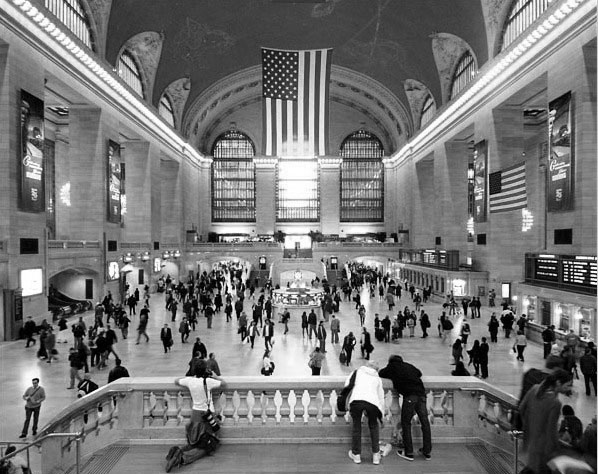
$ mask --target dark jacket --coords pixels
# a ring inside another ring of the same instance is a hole
[[[387,366],[379,371],[379,376],[383,378],[387,378],[391,380],[396,391],[405,396],[415,395],[418,396],[426,396],[426,392],[423,383],[421,379],[422,375],[421,371],[414,366],[403,361],[394,360],[389,362]]]
[[[590,354],[584,354],[579,360],[579,364],[582,374],[597,374],[597,362],[595,357]]]
[[[110,383],[115,380],[120,379],[118,378],[128,377],[130,376],[126,368],[121,366],[115,366],[109,373],[108,379],[108,383]]]

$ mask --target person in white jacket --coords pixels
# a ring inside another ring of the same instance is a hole
[[[379,447],[379,419],[381,422],[383,416],[385,403],[382,382],[378,374],[378,367],[375,362],[371,361],[357,369],[353,388],[347,402],[351,416],[353,420],[352,439],[352,446],[348,453],[350,458],[357,464],[361,463],[361,420],[363,412],[366,412],[372,445],[373,460],[373,464],[379,464],[382,456]],[[345,387],[350,384],[352,373],[345,382]]]

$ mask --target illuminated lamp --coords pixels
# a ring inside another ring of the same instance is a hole
[[[181,254],[182,253],[178,250],[175,250],[172,254],[173,257],[176,258],[180,258]]]
[[[133,257],[132,253],[128,252],[124,255],[123,256],[123,260],[125,263],[129,263],[133,261],[134,257]]]
[[[145,261],[149,261],[151,257],[149,252],[147,251],[146,251],[141,254],[141,260],[145,262]]]
[[[163,260],[167,260],[167,259],[171,258],[171,255],[170,251],[165,251],[164,253],[163,251],[162,258]]]

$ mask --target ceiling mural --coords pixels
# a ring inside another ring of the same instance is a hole
[[[176,35],[172,39],[173,43],[177,48],[180,59],[188,64],[189,69],[194,68],[205,69],[210,67],[210,63],[206,60],[210,55],[215,54],[223,55],[235,45],[235,39],[232,35],[225,31],[211,27],[209,24],[199,22],[191,18],[187,17],[182,20],[180,29]]]

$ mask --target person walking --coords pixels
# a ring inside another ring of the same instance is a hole
[[[358,310],[358,314],[360,319],[360,326],[363,326],[365,323],[366,314],[366,310],[364,305],[360,305]]]
[[[331,319],[330,325],[331,337],[331,343],[339,343],[340,321],[340,320],[336,318],[334,313],[333,312]]]
[[[374,348],[371,342],[371,336],[365,327],[363,327],[361,336],[360,343],[362,358],[369,360],[371,352],[375,349]]]
[[[312,353],[310,354],[310,358],[308,364],[311,370],[313,376],[319,376],[321,372],[322,364],[323,360],[326,358],[320,349],[320,347],[316,347]]]
[[[75,378],[79,383],[82,379],[80,373],[84,365],[79,354],[79,351],[74,348],[70,348],[68,357],[70,369],[69,370],[70,383],[67,389],[75,389]]]
[[[105,339],[106,337],[107,348],[106,352],[107,352],[106,358],[108,358],[111,352],[115,357],[115,358],[119,358],[118,354],[114,350],[114,345],[118,340],[116,333],[112,328],[110,324],[106,325]]]
[[[468,365],[473,365],[475,371],[474,376],[479,376],[480,372],[479,373],[480,367],[480,341],[476,339],[473,344],[472,348],[466,352],[469,354],[469,361]]]
[[[324,325],[324,321],[320,321],[318,326],[316,335],[317,339],[319,342],[319,348],[321,353],[323,354],[327,352],[326,349],[326,341],[327,333]]]
[[[453,344],[452,346],[452,350],[453,364],[455,365],[459,362],[460,362],[463,357],[463,346],[460,338],[457,338]]]
[[[216,375],[220,377],[221,373],[218,362],[217,361],[214,352],[210,353],[208,358],[206,362],[207,368],[211,373]]]
[[[351,331],[345,338],[344,337],[342,348],[346,355],[346,360],[345,362],[346,366],[350,366],[353,351],[356,345],[356,339]]]
[[[400,355],[390,355],[387,366],[379,371],[379,376],[391,380],[396,391],[403,396],[400,424],[403,438],[403,448],[398,450],[397,454],[402,458],[410,461],[414,460],[411,426],[413,415],[417,414],[420,421],[423,440],[423,446],[418,452],[427,460],[431,459],[432,444],[430,424],[426,404],[426,391],[421,378],[422,374],[420,370],[411,364],[405,362]]]
[[[517,353],[517,360],[524,362],[524,352],[527,345],[527,340],[525,334],[523,330],[519,330],[515,339],[515,342],[513,346],[513,351]]]
[[[251,345],[252,350],[254,347],[255,337],[260,335],[259,329],[257,327],[257,321],[253,320],[250,325],[248,331],[248,335]]]
[[[303,337],[308,336],[309,338],[309,326],[307,314],[304,310],[302,315],[301,313],[301,336]]]
[[[138,302],[138,298],[136,298],[134,294],[131,294],[127,300],[127,305],[129,308],[129,315],[136,315],[136,307]],[[137,296],[139,293],[138,288],[137,291]]]
[[[463,346],[467,346],[468,338],[471,333],[471,329],[469,323],[468,323],[464,320],[461,326],[460,336]]]
[[[173,341],[172,332],[170,328],[166,322],[160,332],[160,339],[163,345],[165,355],[168,351],[170,351],[173,344]]]
[[[58,360],[57,356],[58,352],[56,348],[56,336],[53,330],[53,326],[49,326],[47,331],[47,335],[45,341],[45,346],[47,353],[47,363],[51,363],[52,359]]]
[[[238,333],[240,334],[241,338],[241,342],[243,342],[247,336],[247,316],[246,314],[243,310],[240,315],[237,319],[238,319]]]
[[[274,335],[274,324],[270,318],[266,318],[265,322],[263,327],[262,334],[264,338],[265,348],[266,351],[272,351],[273,343],[272,339]]]
[[[184,447],[175,446],[171,447],[167,455],[166,472],[170,472],[173,467],[189,464],[214,452],[220,443],[211,425],[205,418],[210,411],[214,411],[212,400],[212,390],[224,387],[225,383],[219,376],[209,373],[204,362],[198,370],[195,376],[184,377],[175,379],[175,384],[189,389],[192,400],[192,407],[190,420],[185,429],[187,436],[187,443]]]
[[[384,392],[381,380],[377,372],[378,366],[372,361],[359,368],[346,379],[345,386],[349,386],[352,380],[354,385],[348,398],[347,403],[352,420],[352,444],[347,456],[357,464],[361,463],[362,439],[361,433],[362,429],[361,424],[362,417],[365,412],[368,423],[371,441],[372,457],[372,462],[376,465],[380,464],[382,454],[379,448],[379,422],[381,422],[385,407]]]
[[[23,327],[23,332],[26,339],[26,348],[28,348],[31,342],[34,346],[37,343],[33,336],[37,329],[37,327],[31,316],[28,316],[26,321]]]
[[[201,359],[207,359],[208,355],[206,346],[205,345],[198,336],[197,338],[196,336],[196,340],[193,346],[192,351],[192,357],[194,357],[198,354]]]
[[[561,403],[558,397],[559,393],[568,393],[571,389],[573,383],[571,374],[561,369],[556,369],[539,384],[532,387],[524,397],[519,407],[523,425],[523,448],[527,455],[526,469],[536,474],[543,474],[552,472],[546,464],[559,453],[558,422],[561,410]]]
[[[554,325],[549,325],[543,330],[541,334],[543,342],[543,356],[545,360],[550,354],[552,346],[556,340],[556,336],[554,331],[555,327]]]
[[[138,335],[137,339],[136,344],[140,344],[140,339],[142,335],[146,337],[146,342],[149,342],[149,337],[146,331],[149,318],[149,313],[150,311],[146,303],[142,309],[141,308],[140,314],[140,318],[138,327],[137,332],[138,330]]]
[[[594,388],[595,397],[597,393],[597,360],[592,354],[591,348],[587,347],[585,348],[584,355],[580,358],[579,363],[580,369],[584,377],[585,387],[585,392],[587,396],[591,395],[590,383]]]
[[[423,311],[420,317],[420,324],[422,331],[422,338],[427,338],[428,336],[427,330],[431,325],[429,317],[427,313]]]
[[[115,361],[115,367],[111,369],[108,375],[108,383],[110,383],[121,378],[126,377],[130,377],[129,373],[127,369],[121,365],[122,363],[121,359],[117,358]]]
[[[312,333],[317,339],[317,316],[314,311],[313,309],[312,309],[308,316],[309,333],[309,337],[310,341],[312,337]]]
[[[490,336],[490,341],[496,343],[498,342],[497,336],[499,328],[500,325],[495,313],[492,313],[490,320],[488,323],[488,328]]]
[[[120,318],[118,322],[118,326],[120,327],[121,333],[123,339],[127,339],[128,335],[129,326],[131,322],[126,313],[127,312],[122,312],[120,316]]]
[[[187,318],[183,317],[179,325],[179,332],[181,336],[181,343],[185,343],[188,341],[189,333],[190,335],[190,330]]]
[[[37,435],[38,424],[41,405],[46,398],[45,389],[39,384],[40,380],[38,377],[32,379],[32,386],[26,389],[22,397],[25,402],[25,420],[20,437],[18,438],[26,438],[31,420],[33,416],[32,433],[33,437]]]
[[[488,378],[488,372],[489,350],[489,346],[485,337],[482,337],[480,346],[479,355],[481,378],[484,379]]]

